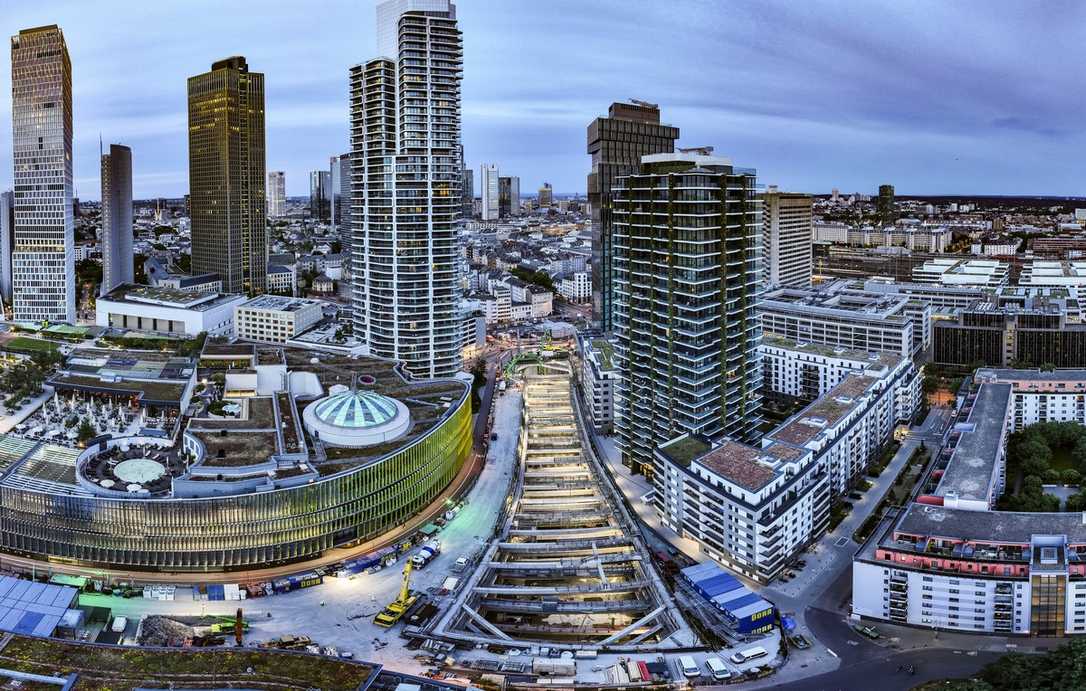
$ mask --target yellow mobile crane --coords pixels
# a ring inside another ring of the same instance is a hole
[[[410,576],[413,566],[409,559],[404,567],[401,587],[398,597],[381,612],[375,616],[374,623],[379,626],[389,628],[395,625],[415,602],[418,596],[410,590]]]

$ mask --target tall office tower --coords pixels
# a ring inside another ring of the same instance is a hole
[[[519,214],[519,177],[513,176],[499,176],[498,181],[499,190],[498,197],[499,201],[498,206],[498,213],[499,217],[507,217]]]
[[[330,171],[310,171],[309,178],[310,183],[309,204],[311,218],[323,223],[328,223],[331,219],[331,190]]]
[[[13,311],[15,320],[76,322],[74,253],[72,159],[72,100],[71,63],[62,32],[55,24],[21,31],[11,39],[13,143],[14,167],[14,246],[12,250]]]
[[[285,191],[285,173],[282,171],[273,171],[267,174],[267,214],[269,218],[281,218],[285,213],[286,196]]]
[[[103,275],[100,294],[104,295],[123,283],[134,283],[133,231],[132,174],[131,149],[126,146],[111,143],[109,152],[101,155],[101,208]]]
[[[417,377],[453,376],[461,369],[458,268],[459,244],[456,221],[461,209],[460,87],[462,63],[462,38],[456,22],[455,5],[448,0],[387,0],[377,5],[378,57],[350,69],[352,169],[354,333],[368,345],[373,355],[404,361],[408,372]]]
[[[762,334],[756,309],[760,274],[761,228],[760,201],[755,194],[756,172],[732,166],[731,159],[709,155],[709,149],[644,156],[641,172],[611,180],[613,246],[615,358],[618,365],[616,430],[623,461],[635,471],[654,477],[653,452],[656,446],[685,432],[753,441],[759,425],[761,370],[757,353]]]
[[[500,197],[499,176],[497,164],[483,164],[480,168],[481,212],[482,221],[497,221],[500,217],[499,201]]]
[[[605,331],[612,331],[612,312],[613,290],[612,271],[611,188],[617,176],[637,173],[643,155],[673,152],[675,140],[679,137],[679,128],[660,124],[660,112],[656,105],[638,101],[631,103],[611,103],[607,118],[597,118],[587,127],[587,151],[591,156],[591,170],[587,180],[588,198],[592,216],[592,260],[593,320]]]
[[[214,63],[209,72],[188,78],[190,207],[192,234],[192,270],[194,274],[215,273],[220,276],[224,293],[265,293],[267,256],[265,181],[266,177],[265,148],[264,74],[250,72],[244,57],[234,56]]]
[[[895,198],[895,193],[893,185],[886,184],[878,186],[877,211],[880,224],[884,226],[893,225],[897,219],[897,212]]]
[[[347,259],[345,264],[349,271],[351,239],[351,219],[350,215],[351,197],[351,153],[345,153],[338,156],[331,156],[330,163],[331,224],[340,241],[341,247],[341,252]]]
[[[0,297],[5,305],[10,305],[12,297],[12,253],[14,245],[14,200],[12,191],[0,192]]]
[[[553,203],[553,190],[551,184],[545,181],[539,189],[538,194],[538,203],[541,208],[550,207]]]
[[[462,207],[461,214],[464,219],[469,220],[473,217],[474,186],[473,181],[473,172],[470,168],[462,167],[462,183],[461,181],[462,190],[461,194],[462,198]]]
[[[807,287],[811,284],[812,268],[812,240],[813,232],[812,199],[811,195],[781,192],[772,185],[763,195],[763,272],[765,285]]]

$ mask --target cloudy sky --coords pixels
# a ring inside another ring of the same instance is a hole
[[[504,174],[519,175],[525,195],[549,180],[558,192],[583,192],[588,165],[584,127],[613,101],[633,97],[659,103],[666,121],[682,128],[681,146],[711,145],[741,166],[757,167],[761,182],[799,191],[873,191],[884,181],[906,194],[1085,194],[1086,170],[1082,65],[1086,56],[1086,5],[1074,2],[1020,3],[984,2],[808,2],[676,0],[462,0],[456,4],[465,42],[463,135],[469,166],[496,161]],[[56,22],[64,30],[73,64],[77,195],[94,200],[98,195],[98,137],[132,146],[136,197],[179,196],[187,191],[186,79],[225,55],[245,54],[252,70],[266,73],[267,168],[287,171],[288,195],[307,194],[306,171],[327,166],[328,156],[347,150],[347,69],[375,53],[373,0],[0,0],[0,33]],[[10,62],[0,72],[0,189],[11,185]]]

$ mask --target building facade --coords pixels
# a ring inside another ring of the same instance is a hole
[[[812,266],[812,236],[813,232],[812,199],[810,195],[781,192],[775,189],[771,189],[763,195],[763,261],[765,286],[791,286],[806,287],[811,284]]]
[[[131,149],[126,146],[111,144],[109,153],[101,156],[101,228],[103,275],[100,294],[105,295],[123,283],[134,283],[134,261],[132,245],[133,234],[132,176]]]
[[[542,186],[539,188],[538,195],[538,204],[540,208],[548,208],[553,205],[554,198],[553,195],[553,188],[549,182],[544,182]]]
[[[234,56],[214,63],[209,72],[188,79],[189,137],[189,167],[193,273],[217,273],[221,279],[226,293],[264,293],[268,249],[266,235],[264,74],[250,72],[244,57]]]
[[[612,188],[614,256],[616,357],[621,374],[618,396],[620,411],[616,427],[624,464],[652,476],[654,447],[683,433],[749,439],[759,425],[761,371],[758,357],[761,329],[756,310],[760,275],[761,229],[760,203],[755,194],[755,171],[734,167],[729,159],[696,153],[645,156],[639,174],[620,177]]]
[[[674,152],[675,141],[679,138],[679,129],[660,123],[660,111],[656,105],[642,102],[625,103],[615,102],[609,108],[607,117],[596,118],[587,127],[587,152],[591,157],[591,168],[587,181],[588,202],[592,218],[592,260],[593,320],[605,331],[612,331],[613,302],[611,196],[612,189],[619,176],[638,173],[643,155]]]
[[[466,220],[472,219],[473,215],[474,191],[474,183],[473,172],[471,168],[462,167],[462,188],[461,192],[462,196],[462,202],[461,217]]]
[[[49,321],[74,323],[76,319],[72,163],[72,98],[71,63],[62,31],[55,24],[21,31],[11,39],[13,152],[14,164],[14,245],[12,249],[13,317],[20,321]]]
[[[194,337],[202,333],[218,336],[233,335],[234,309],[245,302],[244,296],[223,294],[212,292],[191,292],[174,289],[124,284],[101,296],[95,302],[96,322],[98,326],[176,337]]]
[[[322,319],[322,307],[319,301],[307,299],[273,295],[263,295],[235,307],[233,315],[233,327],[234,335],[237,339],[268,343],[284,343],[310,328]]]
[[[897,209],[894,186],[889,184],[879,185],[877,201],[877,211],[880,223],[884,226],[893,225],[897,219]]]
[[[14,200],[12,191],[0,192],[0,296],[6,308],[10,307],[12,298],[12,253],[14,246]]]
[[[481,221],[497,221],[500,217],[500,183],[497,165],[492,164],[483,164],[480,168],[481,214]]]
[[[271,218],[279,218],[285,215],[286,200],[285,181],[285,172],[281,171],[271,171],[267,177],[268,181],[267,186],[267,215]]]
[[[590,339],[582,337],[580,341],[582,360],[581,385],[583,398],[591,411],[592,423],[597,432],[609,435],[613,429],[614,419],[614,389],[618,374],[614,363],[613,346],[605,339]]]
[[[352,236],[351,203],[351,175],[350,152],[330,158],[331,212],[331,224],[341,244],[341,252],[344,256],[347,271],[349,275]]]
[[[331,219],[331,185],[330,172],[318,170],[309,172],[309,206],[311,218],[322,223],[328,223]]]
[[[457,25],[455,5],[447,0],[387,0],[377,6],[378,58],[351,68],[352,209],[355,221],[352,263],[355,336],[367,344],[374,355],[404,361],[409,372],[418,377],[453,376],[461,367],[460,285],[458,272],[459,246],[457,224],[461,209],[460,89],[463,39]]]

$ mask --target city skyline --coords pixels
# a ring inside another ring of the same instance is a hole
[[[1075,36],[1046,28],[1049,18],[1013,8],[990,20],[970,6],[915,9],[867,6],[860,8],[757,6],[682,5],[682,9],[641,5],[636,13],[616,12],[606,4],[586,10],[570,2],[539,6],[515,1],[494,6],[469,0],[458,11],[475,36],[465,44],[464,137],[467,168],[494,161],[532,190],[548,179],[558,194],[584,192],[584,128],[599,112],[600,104],[634,97],[661,104],[669,122],[686,122],[682,147],[715,143],[720,154],[757,162],[763,181],[789,191],[874,193],[879,183],[892,181],[900,194],[1074,194],[1086,167],[1074,154],[1080,137],[1073,122],[1075,88],[1057,67],[1074,54]],[[347,147],[347,69],[373,54],[372,4],[335,2],[308,17],[303,7],[272,6],[256,16],[239,9],[216,23],[187,29],[176,8],[110,3],[127,17],[124,27],[109,25],[116,12],[97,12],[78,3],[48,2],[5,9],[9,36],[22,28],[55,23],[65,28],[74,69],[75,187],[81,199],[97,196],[97,137],[128,142],[142,154],[134,173],[134,197],[180,196],[186,192],[184,78],[231,54],[244,54],[268,74],[268,168],[287,171],[289,196],[307,194],[305,174]],[[629,47],[646,22],[659,28],[654,37],[666,61]],[[0,156],[10,157],[10,103],[0,105]],[[717,52],[688,38],[704,25],[715,26]],[[553,30],[543,28],[562,21],[563,51],[553,51]],[[1018,45],[1032,57],[1025,63],[1000,45]],[[877,28],[861,21],[866,14],[884,15]],[[3,170],[0,189],[11,186],[10,171]],[[143,65],[139,80],[132,75],[130,64]],[[990,87],[1012,83],[1014,90]]]

